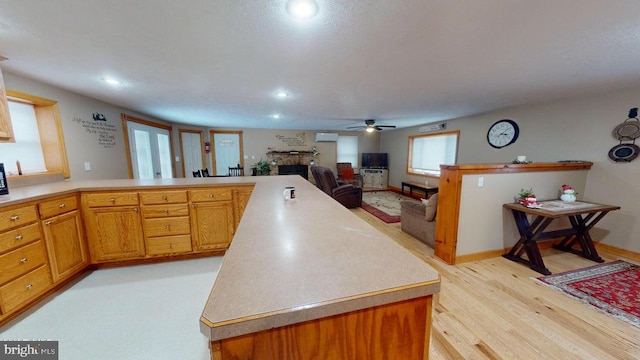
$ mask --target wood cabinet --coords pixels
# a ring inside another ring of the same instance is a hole
[[[235,228],[237,228],[244,213],[246,207],[251,196],[253,190],[253,186],[244,186],[240,187],[233,188],[234,210],[234,222]]]
[[[191,209],[191,218],[192,238],[195,251],[227,249],[235,231],[232,201],[233,196],[231,187],[215,187],[217,188],[197,189],[189,190],[189,198]]]
[[[50,263],[52,278],[55,283],[70,277],[80,272],[89,264],[84,233],[77,194],[48,200],[38,204],[44,238]]]
[[[145,250],[138,196],[138,192],[105,192],[103,193],[87,193],[82,195],[82,201],[84,213],[84,218],[92,263],[97,263],[113,261],[121,261],[141,258],[145,257]]]
[[[0,320],[46,291],[51,287],[52,282],[45,250],[37,221],[38,217],[35,204],[22,205],[0,210]]]
[[[190,214],[187,199],[187,190],[174,191],[164,190],[158,191],[143,192],[140,194],[142,202],[143,224],[145,236],[146,251],[148,256],[162,256],[174,254],[187,253],[192,251],[191,238]]]

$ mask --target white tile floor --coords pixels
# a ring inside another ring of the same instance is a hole
[[[207,339],[199,330],[199,318],[221,264],[222,256],[198,259],[97,270],[63,291],[55,294],[17,319],[0,328],[0,340],[47,339],[59,341],[60,360],[143,359],[187,359],[200,360],[210,359]]]

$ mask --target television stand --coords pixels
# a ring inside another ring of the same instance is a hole
[[[386,189],[388,186],[388,169],[366,168],[360,168],[360,174],[363,179],[363,188],[375,188]]]

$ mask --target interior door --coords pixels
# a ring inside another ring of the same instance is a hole
[[[216,175],[229,175],[229,167],[244,166],[243,158],[242,133],[241,131],[215,131],[211,131],[211,137],[213,140],[213,161]]]
[[[203,149],[204,144],[203,141],[203,135],[201,131],[184,130],[180,129],[180,137],[183,171],[183,175],[185,178],[192,177],[193,171],[199,170],[206,167]]]
[[[169,130],[132,121],[127,121],[130,154],[132,163],[133,177],[137,179],[169,178],[173,177],[172,165],[171,160],[172,160]]]

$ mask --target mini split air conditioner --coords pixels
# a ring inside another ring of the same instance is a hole
[[[315,136],[315,142],[337,142],[339,134],[335,133],[316,133]]]

